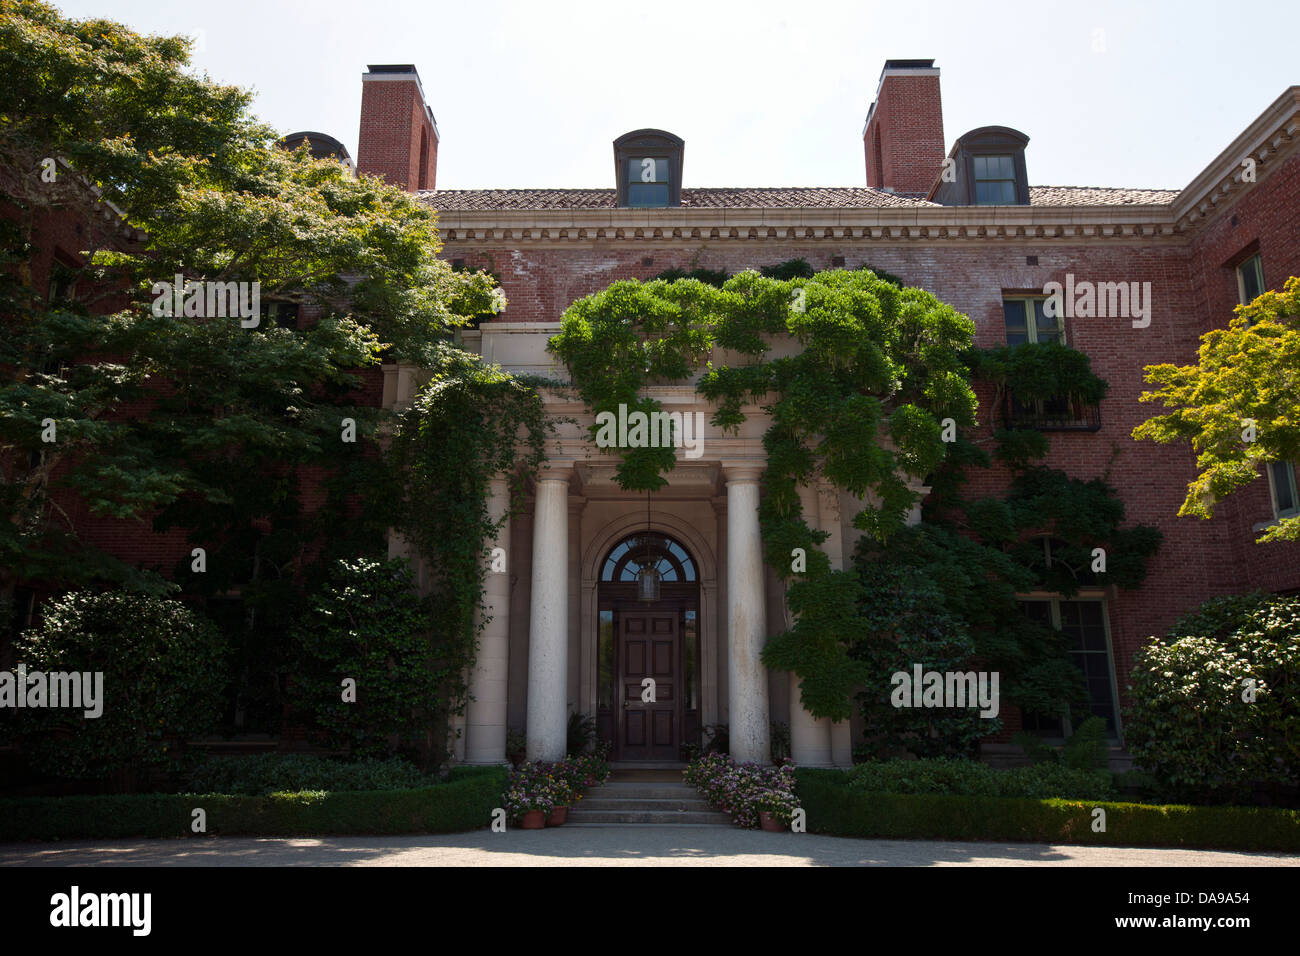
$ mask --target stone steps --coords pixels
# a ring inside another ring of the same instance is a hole
[[[570,809],[566,825],[581,827],[653,825],[662,826],[733,826],[726,814],[712,810],[695,788],[683,783],[622,781],[614,780],[591,790],[577,806]]]

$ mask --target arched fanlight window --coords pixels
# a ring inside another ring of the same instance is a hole
[[[612,549],[602,568],[600,581],[610,583],[636,583],[642,570],[651,570],[657,573],[662,583],[692,583],[697,581],[696,569],[692,559],[680,543],[668,536],[655,532],[641,532],[624,539]]]

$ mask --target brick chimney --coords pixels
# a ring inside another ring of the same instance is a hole
[[[940,172],[945,155],[940,89],[940,70],[929,60],[887,60],[882,71],[875,101],[869,109],[863,134],[868,185],[893,192],[926,195]]]
[[[435,188],[437,149],[439,138],[434,116],[426,101],[418,73],[412,64],[368,65],[368,72],[364,74],[357,162],[358,174],[380,175],[389,183],[410,191]]]

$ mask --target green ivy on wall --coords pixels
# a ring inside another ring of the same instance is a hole
[[[781,279],[746,270],[716,288],[696,279],[623,281],[571,305],[548,348],[566,364],[581,398],[593,413],[616,412],[620,403],[650,413],[661,405],[641,392],[649,385],[683,381],[702,370],[696,390],[718,406],[712,424],[734,432],[745,419],[745,406],[759,402],[772,421],[763,439],[767,457],[760,520],[766,560],[789,585],[788,606],[798,617],[793,628],[768,640],[763,659],[770,668],[795,671],[803,680],[803,704],[817,716],[848,718],[853,692],[867,672],[847,651],[864,633],[858,606],[860,587],[853,572],[832,569],[828,557],[815,546],[825,537],[803,519],[797,489],[821,474],[838,488],[872,502],[854,517],[854,525],[883,543],[902,528],[918,494],[911,488],[942,461],[941,421],[949,417],[962,429],[975,425],[976,400],[963,359],[975,331],[971,321],[923,290],[900,287],[866,270],[811,273],[806,262],[768,269]],[[676,461],[672,447],[619,448],[618,482],[627,490],[657,490]],[[767,358],[774,336],[792,335],[804,348],[794,357]],[[707,362],[714,348],[737,352],[741,361],[728,365]],[[806,571],[792,572],[793,549],[805,549]]]
[[[482,621],[476,626],[475,615],[483,603],[485,569],[490,561],[490,544],[509,515],[521,511],[525,483],[545,457],[544,441],[554,426],[546,416],[539,388],[545,380],[514,375],[445,343],[439,348],[430,380],[399,419],[392,446],[392,474],[397,476],[395,529],[409,541],[428,568],[431,650],[448,676],[444,694],[450,713],[460,713],[467,696],[466,673],[472,664]],[[506,516],[494,518],[489,509],[490,482],[499,475],[509,479],[510,505]]]
[[[856,688],[875,676],[882,639],[940,649],[948,658],[959,651],[1008,673],[1007,699],[1040,712],[1057,712],[1080,697],[1078,675],[1060,638],[1015,613],[1015,593],[1041,587],[1072,594],[1079,581],[1065,578],[1069,566],[1100,543],[1109,548],[1109,583],[1136,587],[1160,538],[1154,528],[1121,529],[1123,506],[1102,478],[1084,482],[1032,463],[1047,452],[1046,436],[1030,430],[1005,430],[975,442],[977,377],[1026,399],[1066,394],[1087,402],[1099,402],[1107,388],[1080,352],[1049,344],[977,351],[971,320],[924,291],[870,270],[815,272],[802,259],[728,277],[671,271],[650,282],[622,281],[572,304],[548,347],[566,364],[581,398],[592,412],[616,412],[619,403],[649,413],[661,408],[643,389],[699,376],[697,392],[717,405],[712,424],[734,432],[745,419],[745,407],[758,404],[771,420],[763,439],[767,457],[760,521],[766,561],[788,585],[787,602],[796,624],[768,640],[762,659],[769,668],[794,671],[802,680],[802,702],[815,716],[846,719]],[[819,476],[868,504],[851,521],[865,533],[852,569],[836,571],[818,546],[827,536],[806,524],[797,490]],[[916,607],[918,595],[946,595],[926,621],[952,621],[959,632],[938,642],[920,631],[909,639],[896,618],[888,628],[867,610],[887,592]],[[658,490],[676,462],[672,447],[606,448],[619,456],[618,481],[627,490]],[[1007,498],[961,499],[967,467],[989,467],[988,441],[999,460],[1018,470]],[[1067,545],[1053,569],[1035,567],[1034,534],[1059,534]],[[920,528],[905,525],[923,478],[937,493]],[[771,342],[788,334],[803,346],[798,355],[770,359]],[[739,354],[731,365],[708,361],[715,348]],[[916,573],[879,577],[879,565],[891,563]],[[944,418],[957,427],[958,441],[941,441]],[[795,548],[806,553],[806,571],[791,571]],[[976,735],[964,723],[953,730],[967,744]]]

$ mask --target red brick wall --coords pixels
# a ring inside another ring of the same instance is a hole
[[[436,180],[437,137],[417,81],[412,73],[410,80],[380,79],[364,81],[358,144],[357,165],[359,174],[380,175],[389,183],[413,191],[420,188],[434,189]],[[422,142],[425,147],[422,164]]]
[[[1151,636],[1165,632],[1175,619],[1212,596],[1259,588],[1277,590],[1300,587],[1300,545],[1255,546],[1251,524],[1271,518],[1266,486],[1248,489],[1223,504],[1212,521],[1176,516],[1195,471],[1195,455],[1188,446],[1137,442],[1130,437],[1133,428],[1159,411],[1158,406],[1138,403],[1146,364],[1194,362],[1199,335],[1217,322],[1204,305],[1201,243],[1074,244],[1033,242],[879,244],[875,242],[717,241],[669,251],[654,243],[585,243],[581,248],[482,246],[477,243],[449,242],[443,255],[465,259],[467,266],[492,268],[500,275],[509,303],[500,321],[554,322],[574,299],[598,291],[617,279],[647,279],[670,267],[723,269],[734,272],[802,256],[818,269],[832,268],[832,256],[843,256],[846,268],[873,265],[925,289],[970,316],[977,326],[977,344],[988,347],[1004,344],[1003,294],[1037,289],[1072,272],[1077,280],[1151,282],[1151,326],[1138,330],[1129,318],[1066,318],[1067,341],[1088,355],[1094,371],[1110,383],[1098,432],[1050,433],[1051,449],[1045,463],[1081,480],[1105,476],[1125,503],[1127,524],[1152,524],[1165,535],[1161,549],[1148,565],[1148,578],[1138,590],[1107,589],[1111,634],[1122,707],[1134,652]],[[1281,285],[1280,272],[1268,268],[1270,250],[1280,270],[1296,268],[1295,226],[1275,214],[1283,199],[1260,194],[1253,202],[1259,213],[1239,212],[1238,238],[1262,223],[1260,239],[1270,284]],[[986,474],[975,472],[970,494],[1004,494],[1009,474],[996,467]],[[1216,315],[1229,316],[1236,297],[1234,278],[1229,299],[1219,296]],[[993,409],[981,408],[981,420],[987,424]],[[1038,266],[1026,265],[1026,256],[1038,256]],[[1013,730],[1018,720],[1012,711],[1007,722]]]
[[[939,75],[908,76],[891,73],[885,76],[868,126],[863,135],[867,162],[867,184],[906,193],[926,194],[937,177],[946,154],[945,150]],[[876,144],[877,134],[879,138],[878,162]]]

